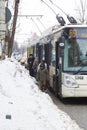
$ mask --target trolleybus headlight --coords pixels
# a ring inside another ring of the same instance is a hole
[[[63,84],[68,87],[70,87],[77,88],[78,86],[77,82],[71,77],[67,75],[64,75],[63,80]]]

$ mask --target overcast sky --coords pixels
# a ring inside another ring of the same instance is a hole
[[[54,11],[54,12],[43,2],[40,1],[42,0],[20,0],[19,15],[43,15],[43,17],[39,17],[40,21],[36,18],[38,17],[33,17],[34,23],[31,19],[31,17],[19,17],[18,20],[17,24],[16,37],[15,37],[18,41],[22,41],[21,42],[25,40],[32,35],[33,32],[35,32],[39,35],[40,35],[40,31],[42,32],[46,29],[53,25],[58,24],[57,20],[56,19],[56,14],[58,14],[64,17],[65,21],[66,19],[66,15],[60,10],[53,5],[51,3],[49,0],[44,0]],[[67,14],[74,16],[75,12],[75,7],[77,6],[75,6],[77,1],[75,0],[53,0],[54,3],[59,7]],[[36,22],[37,26],[35,24]],[[38,25],[39,29],[37,27]]]

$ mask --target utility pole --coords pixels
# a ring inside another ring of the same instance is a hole
[[[20,0],[15,0],[15,7],[14,12],[13,23],[11,36],[8,44],[8,57],[11,57],[12,51],[14,40],[15,33],[16,27],[17,18],[18,14],[18,9]]]

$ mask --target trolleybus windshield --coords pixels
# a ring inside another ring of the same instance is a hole
[[[79,71],[77,70],[82,71],[87,71],[87,28],[69,28],[65,30],[65,34],[66,33],[68,37],[65,38],[65,42],[64,55],[64,63],[63,61],[64,65],[64,71]],[[81,68],[83,69],[80,69]]]

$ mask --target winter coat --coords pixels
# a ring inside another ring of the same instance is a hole
[[[37,73],[38,61],[36,60],[35,59],[32,67],[34,72],[34,76],[36,79]]]
[[[34,72],[32,66],[33,66],[34,58],[35,57],[29,57],[27,63],[28,61],[29,73],[30,75],[34,77]]]
[[[34,60],[34,58],[29,57],[27,61],[30,69],[32,68]]]
[[[48,70],[45,68],[43,69],[39,69],[37,73],[37,77],[39,81],[45,80],[45,81],[49,80]]]

